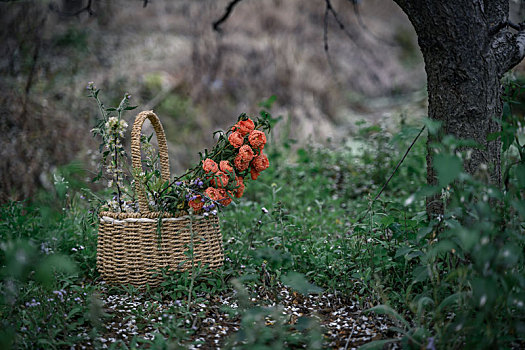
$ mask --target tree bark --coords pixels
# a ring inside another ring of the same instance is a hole
[[[498,0],[472,1],[396,0],[398,4],[408,16],[416,31],[420,48],[423,54],[427,76],[427,85],[429,100],[429,118],[442,122],[442,132],[437,135],[429,135],[427,145],[427,181],[429,185],[437,185],[436,171],[433,167],[433,152],[431,143],[440,142],[443,135],[450,134],[461,140],[470,139],[481,145],[480,149],[472,149],[471,158],[463,160],[466,173],[475,174],[483,163],[489,169],[489,182],[497,186],[501,186],[501,177],[500,140],[487,141],[488,134],[500,131],[500,124],[495,120],[501,118],[502,108],[500,79],[504,73],[522,60],[525,37],[524,33],[512,34],[507,27],[509,6],[507,1]],[[431,218],[443,213],[443,203],[439,196],[427,198],[427,212]]]

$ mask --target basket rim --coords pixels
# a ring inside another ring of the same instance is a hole
[[[157,219],[162,217],[163,221],[165,219],[171,219],[176,218],[180,220],[185,219],[190,219],[190,215],[185,211],[176,213],[175,215],[169,213],[155,212],[141,213],[143,212],[132,213],[120,212],[104,211],[100,211],[97,216],[101,219],[105,217],[113,219]],[[215,215],[206,216],[200,215],[194,215],[194,219],[199,219],[207,217],[214,217]]]

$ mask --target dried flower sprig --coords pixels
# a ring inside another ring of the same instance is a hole
[[[107,178],[109,188],[115,186],[116,194],[114,200],[107,203],[109,207],[113,209],[117,208],[120,212],[133,210],[133,205],[124,200],[123,196],[129,192],[125,190],[124,180],[126,175],[123,168],[126,164],[127,153],[124,148],[123,143],[128,124],[122,117],[124,111],[135,109],[137,106],[130,106],[129,102],[131,95],[126,93],[117,107],[106,108],[99,98],[100,89],[97,89],[94,83],[90,82],[86,87],[89,92],[89,96],[95,99],[99,108],[100,116],[97,120],[96,126],[92,130],[94,136],[100,136],[101,140],[99,151],[102,155],[99,171],[93,182],[103,177]]]

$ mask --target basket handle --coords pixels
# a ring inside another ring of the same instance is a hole
[[[140,139],[142,127],[145,120],[149,119],[153,127],[156,134],[158,144],[161,172],[161,177],[164,182],[170,180],[170,172],[168,150],[165,134],[160,120],[152,110],[139,113],[135,119],[131,134],[131,145],[132,165],[135,171],[142,171],[141,148],[141,144]],[[143,213],[149,213],[147,198],[144,188],[140,181],[135,181],[135,190],[138,196],[139,204],[139,211]]]

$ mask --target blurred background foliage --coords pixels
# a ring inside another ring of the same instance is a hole
[[[360,7],[362,27],[349,1],[333,1],[347,26],[345,34],[332,18],[328,18],[329,55],[325,54],[323,39],[324,2],[291,0],[251,1],[239,6],[220,34],[212,30],[212,23],[221,16],[228,2],[211,0],[193,1],[152,1],[143,9],[143,1],[92,1],[90,11],[86,11],[87,0],[37,0],[0,2],[0,22],[3,28],[0,34],[0,130],[4,136],[0,142],[0,200],[28,198],[39,186],[51,189],[49,177],[56,167],[77,159],[89,164],[90,156],[87,152],[93,145],[89,131],[97,109],[85,98],[85,85],[91,80],[104,90],[105,104],[114,105],[124,92],[129,92],[140,109],[154,109],[161,117],[168,135],[173,171],[180,172],[197,159],[197,151],[211,144],[210,133],[227,125],[241,112],[256,113],[259,100],[274,95],[278,96],[273,113],[291,119],[290,137],[303,143],[309,136],[311,141],[324,142],[328,137],[340,140],[356,129],[354,122],[363,118],[374,122],[383,121],[392,126],[392,116],[422,114],[425,106],[424,71],[414,32],[405,16],[392,1],[374,0],[363,2]]]

